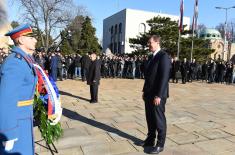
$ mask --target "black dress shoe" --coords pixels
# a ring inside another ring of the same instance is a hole
[[[90,101],[90,103],[97,103],[97,101]]]
[[[95,101],[91,99],[90,102],[91,103]]]
[[[152,148],[155,144],[154,143],[154,139],[153,141],[144,141],[137,144],[138,146],[147,147],[151,146]]]
[[[158,154],[164,150],[164,147],[161,147],[157,146],[153,148],[154,149],[150,151],[149,154]]]

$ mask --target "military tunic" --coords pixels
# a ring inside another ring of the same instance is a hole
[[[6,152],[2,149],[0,150],[0,154],[9,153],[19,153],[23,155],[34,155],[33,126],[33,101],[37,80],[32,63],[33,62],[27,61],[30,56],[26,54],[23,50],[18,47],[14,47],[12,50],[12,54],[9,55],[4,62],[1,67],[0,74],[0,131],[1,137],[0,142],[3,141],[17,139],[15,142],[12,151]],[[1,138],[5,137],[6,139]]]

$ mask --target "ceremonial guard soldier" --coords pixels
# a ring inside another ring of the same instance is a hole
[[[6,36],[10,36],[13,41],[14,41],[15,45],[11,51],[11,53],[5,60],[1,67],[0,74],[0,140],[0,154],[13,154],[30,155],[34,155],[33,125],[33,101],[37,79],[34,69],[32,55],[35,49],[36,39],[32,35],[32,30],[29,25],[25,24],[18,27],[7,33]]]

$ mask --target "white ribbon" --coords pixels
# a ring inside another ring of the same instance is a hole
[[[50,120],[53,121],[49,124],[54,125],[55,125],[60,121],[62,114],[62,110],[61,106],[60,97],[58,99],[56,93],[49,79],[44,71],[39,65],[35,64],[33,64],[41,73],[46,83],[45,87],[50,98],[55,105],[55,113],[53,114],[54,118]]]

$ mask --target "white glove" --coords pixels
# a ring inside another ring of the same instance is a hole
[[[4,142],[3,143],[4,147],[5,145],[5,151],[9,151],[13,149],[14,143],[14,142],[18,140],[17,138],[15,139]]]

